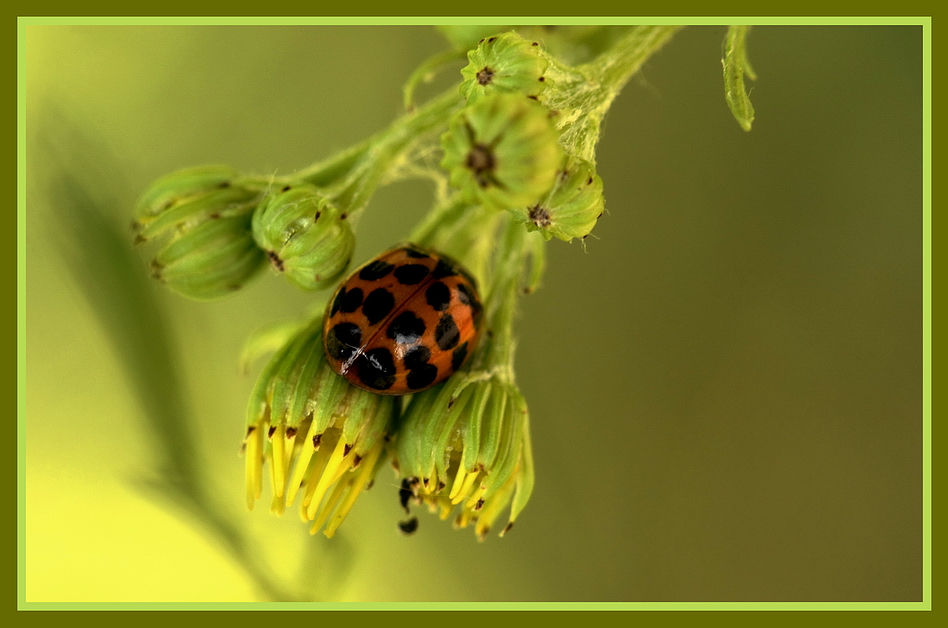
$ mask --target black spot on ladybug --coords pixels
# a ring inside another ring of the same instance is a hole
[[[395,303],[394,297],[391,292],[383,288],[378,288],[370,293],[365,299],[363,303],[363,313],[373,326],[386,317],[394,307]]]
[[[334,326],[326,338],[326,347],[330,357],[339,360],[346,361],[356,352],[360,345],[362,338],[362,332],[358,325],[351,323],[339,323]]]
[[[374,281],[382,278],[389,274],[394,269],[394,265],[381,260],[375,260],[361,269],[359,273],[359,278],[365,281]]]
[[[480,302],[469,286],[465,284],[458,284],[458,297],[461,302],[470,307],[473,323],[476,329],[479,327],[482,315],[483,308]]]
[[[345,287],[341,287],[336,294],[333,301],[330,312],[330,316],[335,316],[341,307],[342,303],[347,292]]]
[[[394,275],[402,285],[414,285],[419,283],[429,274],[429,270],[427,266],[420,264],[407,264],[395,268]]]
[[[438,368],[431,364],[424,364],[419,367],[410,370],[406,379],[406,383],[410,389],[415,390],[426,388],[434,382],[438,374]]]
[[[347,292],[346,291],[339,308],[343,313],[351,313],[356,311],[363,303],[363,291],[357,287]]]
[[[422,344],[414,347],[405,354],[403,358],[403,362],[406,368],[411,369],[415,369],[424,366],[430,360],[431,354],[430,350]]]
[[[458,274],[456,270],[453,266],[443,260],[439,260],[435,268],[432,272],[432,276],[436,279],[439,279],[452,276],[456,276]]]
[[[444,313],[435,328],[435,340],[441,350],[447,350],[455,347],[458,343],[460,335],[458,328],[451,313]]]
[[[393,321],[389,324],[386,331],[386,335],[397,343],[402,344],[412,344],[418,341],[424,333],[426,329],[424,321],[413,313],[409,311],[405,311],[396,316]]]
[[[406,535],[414,533],[418,527],[418,521],[417,517],[413,517],[405,522],[399,522],[398,525],[400,530]]]
[[[428,304],[437,311],[443,311],[449,306],[451,297],[450,289],[441,281],[433,283],[426,291],[425,296]]]
[[[475,297],[468,286],[464,284],[458,284],[458,298],[460,302],[466,305],[470,306],[472,302],[476,301]]]
[[[455,348],[452,354],[451,367],[453,371],[457,371],[463,364],[467,356],[468,343],[466,342]]]
[[[363,384],[375,390],[386,390],[394,384],[396,371],[392,355],[388,349],[379,347],[360,355],[356,362],[358,377]]]

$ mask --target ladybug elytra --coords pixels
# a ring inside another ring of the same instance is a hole
[[[356,270],[338,289],[330,301],[324,321],[323,340],[326,356],[334,371],[346,378],[353,386],[379,394],[398,395],[422,391],[443,381],[460,368],[473,352],[478,339],[482,308],[473,277],[455,261],[445,256],[409,243],[389,250]]]

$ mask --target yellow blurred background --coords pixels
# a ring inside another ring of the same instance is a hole
[[[922,597],[922,34],[920,26],[754,27],[748,40],[756,121],[751,133],[742,132],[725,105],[720,61],[725,27],[691,27],[681,32],[630,81],[608,115],[597,159],[608,209],[586,245],[550,242],[544,287],[522,301],[516,377],[530,405],[537,478],[533,497],[511,534],[481,542],[424,512],[414,536],[399,533],[398,479],[385,468],[334,538],[312,537],[294,513],[274,518],[263,500],[252,513],[244,507],[241,444],[247,398],[261,364],[242,374],[237,363],[246,337],[264,325],[298,317],[326,296],[305,294],[269,273],[232,298],[208,304],[188,302],[151,281],[140,255],[114,259],[108,269],[143,281],[132,306],[83,261],[108,246],[107,232],[126,235],[135,197],[154,179],[179,167],[222,162],[251,173],[291,172],[363,139],[400,115],[402,85],[416,65],[448,45],[433,27],[333,26],[26,26],[25,33],[27,176],[26,242],[25,597],[26,602],[227,602],[295,599],[335,602],[534,601],[912,601]],[[381,189],[359,224],[356,264],[406,236],[430,205],[431,186],[412,181]],[[160,488],[169,442],[192,466],[208,508],[198,513]],[[165,346],[172,374],[148,407],[135,385],[158,373],[151,352]],[[76,212],[63,180],[83,189],[102,224]],[[134,330],[144,322],[168,333],[134,343]],[[146,408],[159,408],[182,423],[155,425]],[[459,65],[446,71],[440,87],[454,83]]]

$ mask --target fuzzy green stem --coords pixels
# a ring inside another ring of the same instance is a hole
[[[679,30],[682,26],[637,26],[608,50],[589,63],[573,67],[564,66],[552,58],[549,73],[554,85],[547,101],[547,106],[560,113],[555,125],[562,131],[561,143],[568,152],[595,163],[595,147],[599,139],[601,122],[612,102],[633,74]]]
[[[487,315],[491,332],[491,336],[485,352],[485,363],[499,366],[503,378],[513,381],[514,330],[514,322],[526,259],[529,254],[528,235],[521,225],[509,220],[505,228],[502,241],[498,251],[497,262],[487,299],[488,307]]]
[[[407,160],[411,149],[430,132],[442,125],[452,111],[463,102],[457,90],[450,89],[422,107],[399,118],[386,129],[358,145],[334,157],[316,164],[294,175],[294,179],[326,187],[326,191],[336,204],[352,216],[360,212],[365,207],[379,185]]]

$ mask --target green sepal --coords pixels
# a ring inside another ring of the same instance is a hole
[[[569,157],[557,176],[554,184],[547,194],[534,203],[512,210],[515,220],[525,225],[528,231],[539,231],[546,241],[554,237],[567,242],[575,238],[584,238],[591,232],[604,210],[603,184],[591,163],[576,157]]]
[[[157,252],[152,262],[153,274],[174,291],[184,296],[197,300],[213,300],[227,295],[239,289],[258,274],[265,264],[265,255],[256,246],[249,232],[249,214],[217,219],[212,219],[182,231]]]
[[[345,215],[312,185],[296,185],[272,194],[260,206],[253,216],[253,234],[258,245],[266,251],[274,268],[297,286],[306,290],[319,290],[333,285],[346,269],[351,259],[355,243],[354,235]]]
[[[542,96],[551,81],[544,75],[549,65],[547,59],[542,56],[537,42],[524,39],[515,33],[509,32],[482,39],[476,49],[468,53],[468,65],[461,70],[463,81],[460,87],[461,93],[470,104],[476,102],[488,94],[496,92],[506,92],[519,93],[542,102]]]
[[[134,214],[137,220],[143,223],[161,214],[173,206],[228,186],[239,175],[234,169],[223,165],[210,165],[183,169],[163,176],[150,185],[137,201],[134,210]]]
[[[481,203],[500,210],[530,205],[553,185],[563,154],[547,109],[520,94],[494,92],[460,110],[451,118],[448,131],[441,138],[445,154],[441,166],[450,172],[450,184],[461,190],[470,202]]]

